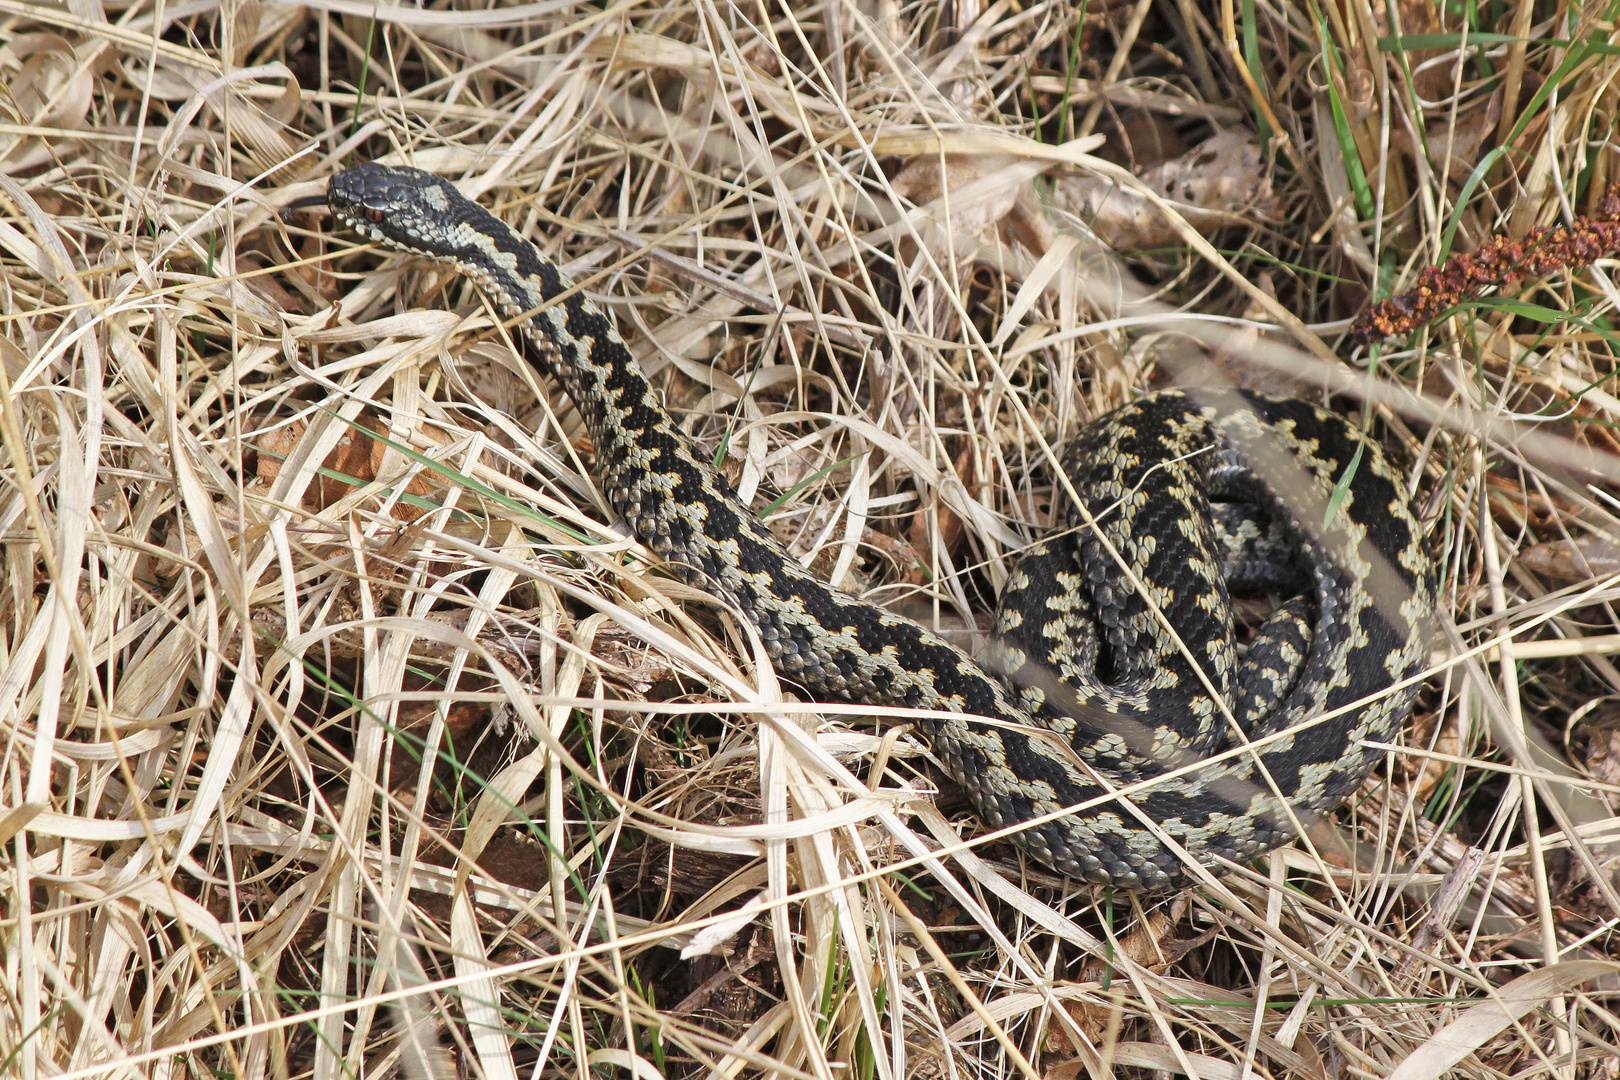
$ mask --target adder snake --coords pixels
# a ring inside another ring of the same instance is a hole
[[[608,317],[532,244],[445,181],[421,171],[372,163],[333,176],[325,200],[341,223],[385,245],[451,264],[472,279],[517,326],[529,359],[561,380],[591,433],[602,491],[639,539],[685,579],[733,604],[755,624],[779,672],[820,700],[908,707],[951,715],[925,720],[933,750],[992,826],[1031,823],[1014,837],[1025,851],[1062,872],[1092,882],[1156,892],[1180,887],[1191,874],[1180,850],[1204,865],[1252,860],[1332,809],[1363,780],[1383,751],[1364,744],[1392,739],[1410,707],[1410,680],[1423,667],[1433,599],[1432,569],[1400,475],[1352,424],[1301,401],[1237,392],[1151,393],[1087,425],[1068,454],[1071,531],[1026,553],[1002,596],[997,639],[985,667],[920,625],[820,583],[788,554],[666,412]],[[1298,591],[1262,626],[1240,664],[1230,600],[1232,587]],[[1256,559],[1281,541],[1292,554]],[[1133,784],[1127,803],[1109,792]]]

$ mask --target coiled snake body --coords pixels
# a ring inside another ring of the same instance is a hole
[[[1085,881],[1150,891],[1176,889],[1190,874],[1178,847],[1203,864],[1250,861],[1333,808],[1363,780],[1382,752],[1363,743],[1392,739],[1409,707],[1411,691],[1398,685],[1422,669],[1433,596],[1430,566],[1399,475],[1353,426],[1303,402],[1254,394],[1162,392],[1144,397],[1088,425],[1066,459],[1076,502],[1067,538],[1041,544],[1022,559],[1002,597],[997,639],[986,667],[916,623],[824,585],[793,560],[667,414],[606,314],[567,281],[537,248],[438,176],[373,163],[337,174],[326,199],[339,221],[375,241],[452,264],[475,281],[517,325],[532,360],[560,377],[592,435],[602,489],[638,538],[687,580],[733,603],[755,624],[779,671],[821,699],[952,713],[926,722],[934,750],[992,827],[1033,821],[1015,840],[1037,859]],[[1242,665],[1236,658],[1229,588],[1279,586],[1301,593],[1261,627]],[[1249,557],[1280,537],[1293,552],[1281,561]],[[1109,790],[1148,780],[1122,803]]]

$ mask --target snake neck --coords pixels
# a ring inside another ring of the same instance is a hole
[[[920,625],[824,585],[794,560],[669,415],[607,314],[580,292],[564,296],[572,286],[558,269],[548,265],[529,278],[528,290],[542,312],[524,325],[523,342],[529,360],[561,380],[582,416],[595,446],[597,470],[604,496],[637,537],[688,582],[733,603],[756,628],[780,673],[805,687],[818,700],[946,710],[1022,724],[1030,720],[1002,686],[964,653]],[[549,320],[552,333],[536,324]]]

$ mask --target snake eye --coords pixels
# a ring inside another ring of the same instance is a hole
[[[385,214],[379,209],[371,208],[366,211],[367,216],[371,221],[380,223],[384,220]]]

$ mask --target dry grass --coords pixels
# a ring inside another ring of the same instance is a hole
[[[14,1075],[649,1077],[1379,1076],[1616,1074],[1614,796],[1620,792],[1619,445],[1611,264],[1530,283],[1370,356],[1339,340],[1350,316],[1442,255],[1581,213],[1616,175],[1613,11],[1566,6],[1105,3],[539,4],[458,14],[358,2],[40,5],[0,0],[0,441],[0,711],[5,751],[0,1058]],[[525,369],[464,281],[332,235],[327,218],[275,213],[346,164],[389,155],[448,174],[543,244],[610,305],[674,408],[797,552],[835,583],[970,637],[1021,546],[1047,527],[1052,457],[1084,421],[1142,387],[1214,378],[1297,387],[1368,415],[1411,473],[1444,566],[1445,626],[1435,665],[1397,753],[1316,841],[1165,903],[1073,890],[983,831],[903,729],[860,709],[807,710],[773,682],[744,627],[655,571],[611,525],[568,401]],[[1218,129],[1264,134],[1214,162],[1175,159]]]

